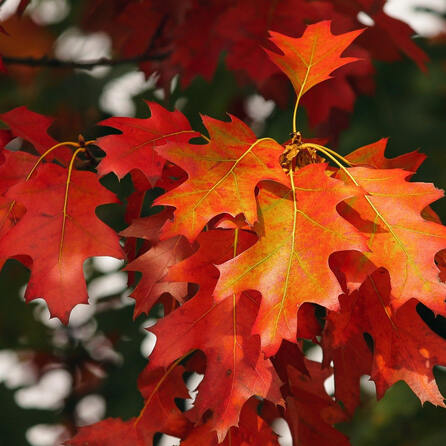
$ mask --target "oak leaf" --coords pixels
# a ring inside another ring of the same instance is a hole
[[[141,313],[148,313],[162,294],[168,293],[181,302],[183,297],[187,295],[187,283],[168,282],[164,279],[168,271],[169,267],[177,263],[192,254],[192,248],[185,238],[181,236],[177,236],[160,242],[126,266],[125,270],[132,271],[141,271],[143,275],[136,288],[131,295],[136,300],[134,314],[135,319]]]
[[[323,363],[326,368],[332,363],[334,372],[335,393],[336,401],[341,402],[347,413],[352,417],[357,407],[360,405],[360,380],[363,375],[371,375],[373,355],[371,350],[367,344],[364,337],[364,328],[362,319],[352,317],[352,312],[346,309],[345,296],[340,296],[340,309],[337,311],[329,311],[327,315],[321,345],[323,349]]]
[[[333,252],[347,250],[366,250],[364,237],[337,213],[336,204],[358,193],[356,189],[326,176],[326,164],[313,164],[299,170],[294,175],[295,195],[289,187],[273,182],[263,182],[257,199],[259,220],[256,229],[260,237],[258,242],[238,257],[218,266],[221,276],[215,292],[217,299],[223,299],[232,294],[250,289],[257,290],[262,293],[262,301],[258,317],[254,327],[254,333],[258,333],[262,339],[262,350],[269,356],[275,354],[283,338],[292,341],[296,338],[296,318],[298,307],[305,302],[314,302],[329,308],[336,308],[338,295],[341,294],[341,287],[329,267],[328,258]]]
[[[400,169],[372,169],[361,167],[348,169],[351,176],[363,190],[364,194],[348,200],[338,207],[341,215],[362,232],[369,235],[368,246],[370,252],[362,253],[366,260],[356,264],[356,272],[363,275],[363,280],[378,267],[385,267],[391,276],[393,305],[397,308],[410,299],[415,298],[436,312],[445,313],[444,297],[446,292],[446,285],[439,280],[439,270],[434,261],[436,253],[446,248],[446,228],[436,222],[425,220],[421,214],[426,207],[444,195],[430,183],[413,183],[406,181],[413,173]],[[352,180],[342,173],[342,177],[351,184]]]
[[[373,338],[373,363],[370,375],[376,386],[378,398],[382,397],[387,389],[400,380],[404,380],[423,403],[427,401],[445,407],[443,397],[438,390],[433,373],[434,365],[446,365],[446,341],[431,330],[421,318],[416,309],[418,302],[412,298],[398,309],[394,306],[389,273],[381,267],[367,278],[359,290],[347,296],[342,296],[340,312],[329,315],[334,344],[341,348],[352,343],[352,338],[363,343],[363,348],[367,348],[363,336],[366,331]],[[351,352],[345,359],[353,364]],[[362,356],[356,358],[356,362],[366,357]],[[362,350],[354,352],[357,357]]]
[[[383,138],[375,142],[361,147],[352,152],[345,157],[348,161],[356,165],[364,165],[382,169],[389,169],[398,168],[414,172],[416,172],[427,156],[417,151],[413,151],[391,159],[386,158],[384,154],[388,143],[388,138]]]
[[[138,382],[141,393],[145,400],[145,404],[138,417],[123,421],[119,419],[109,418],[89,426],[81,427],[78,433],[70,440],[64,443],[73,446],[114,446],[118,444],[126,446],[143,446],[153,443],[154,435],[158,432],[182,437],[191,428],[190,423],[177,407],[174,401],[176,397],[186,399],[189,395],[182,378],[185,369],[174,363],[169,369],[143,370]]]
[[[331,21],[323,21],[307,26],[301,38],[292,38],[270,30],[271,40],[281,51],[282,55],[265,49],[271,59],[288,77],[292,83],[298,97],[299,98],[314,86],[330,78],[333,71],[346,64],[359,60],[354,57],[340,57],[345,50],[363,30],[358,30],[334,36],[330,31]]]
[[[77,434],[72,438],[64,443],[67,445],[76,446],[114,446],[117,444],[124,446],[139,446],[137,433],[133,426],[135,420],[134,418],[124,421],[118,418],[107,418],[97,423],[87,426],[81,427]]]
[[[270,426],[258,415],[259,407],[259,401],[255,398],[251,398],[245,403],[240,414],[239,426],[230,428],[225,439],[222,443],[218,443],[218,439],[216,433],[212,429],[209,422],[193,429],[181,443],[182,446],[253,446],[279,446],[277,435],[272,430]]]
[[[257,218],[254,190],[259,181],[267,179],[286,181],[286,177],[277,161],[283,147],[272,139],[258,140],[250,128],[233,116],[230,122],[224,122],[203,116],[203,121],[210,134],[210,142],[204,145],[181,143],[168,143],[156,149],[158,153],[184,169],[188,174],[188,179],[178,187],[157,199],[154,203],[177,207],[174,221],[167,223],[162,232],[162,237],[170,237],[179,233],[193,241],[212,217],[222,213],[228,213],[234,216],[242,212],[251,225]]]
[[[166,280],[177,282],[189,282],[197,284],[199,288],[198,292],[194,298],[198,298],[203,295],[207,296],[212,295],[219,278],[219,271],[215,265],[221,264],[229,259],[238,255],[254,244],[257,239],[256,235],[249,231],[237,229],[231,230],[214,229],[199,234],[196,241],[199,245],[197,252],[185,260],[169,268]]]
[[[98,139],[98,145],[107,155],[98,166],[98,171],[101,176],[113,171],[120,179],[134,169],[140,169],[153,184],[160,178],[165,161],[154,149],[157,146],[162,145],[169,141],[175,144],[187,143],[190,139],[200,134],[192,130],[188,121],[182,113],[178,111],[171,112],[154,102],[147,102],[151,112],[151,117],[146,119],[118,117],[111,117],[99,123],[100,125],[112,127],[123,132],[117,135],[109,135]]]
[[[331,370],[321,370],[319,364],[308,360],[305,365],[309,371],[309,376],[304,374],[289,365],[288,370],[290,395],[286,398],[287,408],[284,418],[288,421],[294,442],[303,446],[324,446],[328,444],[335,446],[349,446],[350,442],[346,436],[335,429],[334,424],[347,421],[347,416],[325,391],[323,384],[330,374]]]
[[[251,329],[258,310],[259,298],[252,293],[244,293],[239,298],[234,296],[217,303],[209,296],[198,299],[194,298],[163,319],[151,330],[157,337],[157,343],[149,361],[152,367],[162,367],[192,350],[199,349],[205,353],[207,361],[205,376],[199,387],[199,392],[195,402],[197,422],[208,409],[213,410],[212,427],[216,431],[220,442],[224,439],[229,428],[237,425],[242,406],[252,396],[268,397],[271,393],[273,399],[279,399],[274,372],[270,362],[264,359],[260,351],[260,340],[258,336],[251,336]]]
[[[284,341],[277,354],[273,357],[272,361],[284,384],[281,389],[283,395],[286,400],[285,412],[281,415],[288,421],[294,444],[305,446],[324,446],[329,443],[338,446],[345,446],[349,445],[348,439],[340,432],[334,428],[334,424],[347,420],[347,415],[325,390],[324,383],[333,372],[331,367],[322,368],[320,363],[305,358],[299,347],[294,343]]]
[[[0,120],[4,122],[9,128],[13,136],[22,138],[32,144],[35,149],[40,155],[58,143],[55,139],[48,134],[48,130],[52,125],[54,121],[52,118],[34,112],[30,110],[25,106],[21,106],[0,115]],[[66,165],[70,159],[70,151],[65,151],[62,149],[58,151],[50,153],[45,157],[47,161],[55,159]]]
[[[52,317],[58,317],[62,322],[67,323],[70,311],[77,303],[87,303],[87,292],[83,272],[83,264],[86,259],[93,256],[110,256],[119,258],[123,256],[116,233],[95,216],[96,206],[117,201],[115,195],[101,186],[95,174],[84,171],[73,171],[67,187],[68,170],[54,164],[43,164],[28,181],[16,184],[6,193],[7,198],[18,201],[27,209],[25,214],[0,242],[0,258],[21,255],[29,256],[33,262],[30,280],[25,295],[27,301],[38,298],[45,298]]]

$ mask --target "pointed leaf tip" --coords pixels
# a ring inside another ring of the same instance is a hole
[[[297,38],[290,37],[270,30],[270,39],[278,48],[282,54],[264,49],[272,61],[285,73],[292,83],[299,98],[314,86],[330,78],[333,71],[349,63],[361,60],[354,57],[340,57],[346,48],[362,33],[363,29],[356,30],[337,35],[331,34],[331,21],[326,20],[308,26],[301,37]]]

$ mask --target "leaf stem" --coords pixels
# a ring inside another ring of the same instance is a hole
[[[40,156],[26,177],[24,181],[28,181],[40,163],[46,156],[59,147],[66,146],[70,146],[78,148],[81,147],[79,143],[69,141],[65,142],[58,143],[47,150]],[[0,228],[2,228],[6,220],[12,212],[14,207],[16,203],[16,200],[13,200],[10,205],[8,210],[4,218],[0,224]],[[91,140],[89,141],[85,142],[81,145],[84,147],[88,145],[93,144],[96,140]],[[77,155],[77,150],[76,153]]]
[[[341,164],[337,158],[330,153],[334,151],[327,151],[325,147],[317,145],[318,144],[302,144],[302,146],[310,147],[314,148],[322,153],[329,158],[342,170],[346,173],[346,174],[352,181],[357,187],[360,187],[359,183],[356,180],[350,173],[346,168],[346,167]],[[343,158],[339,154],[338,157]]]
[[[341,160],[346,164],[349,166],[352,166],[352,163],[346,159],[346,158],[339,154],[335,151],[331,149],[321,145],[313,143],[304,143],[300,145],[301,150],[302,149],[309,148],[313,148],[320,151],[325,154],[328,154],[325,152],[327,152]]]
[[[77,142],[68,141],[64,142],[61,142],[56,144],[44,152],[38,159],[28,174],[25,180],[26,181],[28,181],[42,160],[49,154],[56,149],[63,146],[69,146],[77,148],[81,147],[81,145]],[[91,140],[84,143],[83,143],[82,147],[90,145],[96,142],[94,141],[96,140]]]
[[[62,256],[63,247],[64,239],[65,232],[66,220],[68,216],[67,210],[68,206],[68,199],[69,189],[71,178],[74,162],[76,157],[78,153],[86,151],[85,147],[78,147],[73,154],[68,167],[68,171],[65,190],[63,209],[63,215],[62,228],[60,244],[59,251],[59,258],[58,260],[60,264]]]
[[[53,146],[44,152],[38,159],[28,174],[25,180],[26,181],[28,181],[40,163],[46,156],[59,147],[64,146],[70,146],[78,148],[79,147],[79,143],[73,142],[62,142]]]

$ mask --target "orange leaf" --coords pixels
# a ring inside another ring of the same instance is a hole
[[[416,171],[426,158],[424,154],[414,151],[404,154],[392,159],[388,159],[384,155],[388,140],[388,138],[383,138],[373,143],[362,147],[361,147],[347,155],[345,158],[353,164],[361,164],[384,169],[399,168],[414,172]]]
[[[442,191],[427,183],[409,183],[406,178],[412,173],[399,169],[372,169],[357,167],[348,170],[365,193],[362,197],[356,197],[339,206],[341,215],[365,234],[369,234],[368,246],[370,251],[363,254],[370,262],[362,261],[355,265],[356,273],[362,273],[362,281],[378,267],[385,267],[390,273],[392,287],[393,305],[397,308],[414,297],[436,312],[445,313],[444,297],[446,293],[446,285],[439,280],[439,270],[435,264],[434,259],[436,253],[446,248],[446,228],[435,222],[426,220],[420,215],[424,208],[444,195]],[[346,177],[344,173],[340,175]]]
[[[363,30],[357,30],[335,36],[330,32],[331,21],[323,21],[308,26],[301,38],[289,37],[270,30],[271,40],[283,53],[278,54],[265,49],[272,61],[285,73],[292,83],[298,97],[299,98],[314,86],[326,80],[331,78],[330,74],[339,67],[360,59],[352,57],[340,58],[343,52]]]
[[[219,266],[221,276],[215,292],[218,299],[223,299],[232,294],[251,289],[262,292],[262,303],[254,329],[262,338],[262,348],[268,356],[275,354],[283,339],[294,340],[296,336],[296,314],[299,307],[303,302],[312,302],[335,309],[341,288],[328,264],[328,258],[334,251],[367,249],[363,237],[336,212],[336,205],[343,200],[358,193],[355,189],[327,176],[325,164],[311,164],[295,173],[295,194],[289,188],[277,183],[269,182],[262,183],[258,198],[259,223],[256,229],[261,237],[257,243],[239,256]]]
[[[278,158],[284,148],[272,139],[257,140],[252,130],[234,116],[229,123],[203,116],[203,121],[210,134],[210,143],[203,145],[169,143],[156,150],[161,154],[184,169],[188,174],[188,180],[175,189],[156,199],[155,204],[171,205],[176,207],[175,220],[164,227],[162,237],[169,237],[181,233],[193,241],[211,218],[222,213],[228,213],[234,216],[242,212],[251,224],[257,219],[254,189],[258,182],[265,179],[274,179],[278,181],[286,181],[286,177],[279,165]]]

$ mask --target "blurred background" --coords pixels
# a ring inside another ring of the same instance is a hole
[[[142,408],[142,400],[136,386],[136,380],[154,344],[153,336],[144,329],[156,322],[157,312],[132,321],[133,304],[121,262],[110,258],[93,258],[84,265],[91,305],[76,306],[67,327],[50,318],[43,299],[25,305],[23,297],[29,273],[19,262],[10,260],[0,273],[0,446],[53,446],[70,436],[77,426],[93,423],[107,417],[130,418]],[[100,136],[105,131],[94,124],[110,115],[147,117],[148,111],[143,99],[158,101],[167,108],[183,110],[195,128],[200,129],[199,113],[222,119],[229,112],[247,121],[259,136],[268,135],[282,142],[288,138],[293,103],[290,89],[290,100],[274,101],[266,93],[261,95],[252,83],[239,81],[236,74],[227,68],[224,56],[220,56],[215,74],[209,79],[195,77],[185,87],[176,75],[166,83],[155,70],[149,75],[138,70],[136,63],[125,63],[114,66],[99,66],[91,70],[66,68],[34,67],[6,63],[7,73],[0,76],[0,113],[25,104],[30,110],[57,118],[49,132],[59,140],[76,140],[79,132],[88,137]],[[416,33],[415,42],[429,55],[426,73],[407,57],[392,63],[373,60],[375,88],[357,96],[352,113],[342,113],[327,124],[311,125],[305,110],[300,111],[299,122],[305,136],[327,136],[332,147],[344,154],[384,137],[389,137],[387,156],[392,157],[417,149],[429,156],[416,175],[415,180],[433,182],[440,188],[446,188],[446,0],[390,0],[385,5],[385,12],[410,24]],[[92,2],[61,0],[2,0],[0,4],[0,23],[9,35],[0,35],[0,54],[6,57],[42,57],[46,55],[65,61],[86,61],[115,56],[112,36],[104,27],[91,25],[96,17],[88,12]],[[406,445],[438,446],[446,444],[446,410],[427,404],[423,407],[405,384],[401,382],[389,390],[381,401],[376,401],[373,384],[363,378],[363,405],[352,421],[338,427],[350,435],[352,445]],[[115,205],[101,212],[101,216],[118,231],[124,228],[123,206]],[[125,202],[131,188],[126,178],[120,183],[110,175],[103,181]],[[438,366],[436,374],[442,392],[446,396],[446,369]],[[313,360],[323,360],[319,347],[310,345],[307,353]],[[440,201],[432,207],[445,219],[446,204]],[[357,19],[366,26],[373,26],[373,21],[366,13]],[[436,323],[437,332],[446,337],[444,320]],[[159,444],[179,444],[173,439],[162,438]],[[26,8],[19,19],[16,10],[25,4]],[[327,380],[327,390],[333,392],[333,382]],[[13,141],[9,148],[20,145],[20,141]]]

